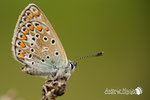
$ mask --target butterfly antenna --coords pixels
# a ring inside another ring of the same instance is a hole
[[[104,52],[99,52],[99,53],[86,56],[80,57],[72,61],[75,62],[78,60],[87,58],[92,57],[96,57],[105,55],[104,54]]]

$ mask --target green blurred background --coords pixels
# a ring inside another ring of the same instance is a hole
[[[28,75],[20,71],[22,65],[13,59],[11,48],[11,44],[14,28],[17,21],[18,17],[23,9],[30,3],[34,3],[40,7],[50,21],[52,25],[57,33],[64,47],[67,54],[68,58],[72,60],[78,57],[102,51],[106,52],[103,57],[90,58],[85,60],[80,61],[76,70],[72,75],[69,80],[66,93],[61,97],[58,98],[58,100],[144,100],[150,98],[149,94],[150,88],[150,57],[150,18],[150,11],[149,7],[150,3],[148,0],[1,0],[0,5],[0,30],[1,28],[0,37],[0,47],[1,45],[0,54],[1,67],[0,72],[0,95],[4,94],[10,89],[16,89],[18,93],[18,97],[22,97],[26,100],[40,100],[42,91],[42,86],[45,81],[45,79]],[[113,89],[122,88],[134,89],[138,86],[143,87],[143,94],[138,96],[136,95],[108,95],[104,94],[106,88],[115,88]]]

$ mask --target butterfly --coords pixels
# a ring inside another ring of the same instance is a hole
[[[31,75],[40,76],[48,78],[55,79],[58,77],[64,77],[64,76],[69,78],[71,74],[69,73],[74,71],[77,65],[77,63],[73,63],[76,61],[80,59],[86,58],[88,57],[99,56],[103,55],[103,52],[98,53],[93,55],[82,57],[79,58],[73,61],[68,60],[64,49],[55,31],[50,23],[44,14],[37,5],[36,5],[32,3],[27,6],[22,12],[19,17],[15,28],[13,37],[12,42],[12,48],[13,54],[15,59],[24,65],[21,70],[26,73]]]

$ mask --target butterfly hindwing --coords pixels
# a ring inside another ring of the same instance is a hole
[[[15,32],[14,30],[13,42],[12,40],[13,48],[12,46],[14,56],[18,61],[32,68],[35,68],[42,72],[52,72],[57,71],[57,69],[67,64],[68,62],[66,55],[66,54],[62,45],[53,28],[41,10],[34,4],[29,4],[21,14],[16,25]]]

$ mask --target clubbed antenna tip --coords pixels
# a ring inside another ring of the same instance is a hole
[[[103,56],[104,54],[104,52],[99,52],[99,54],[98,52],[96,56]]]

